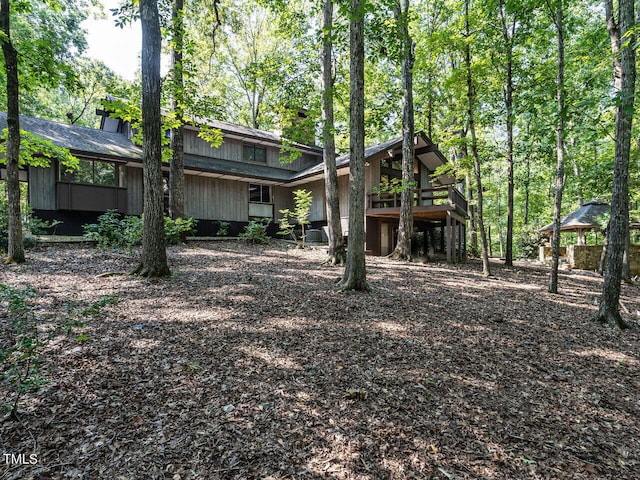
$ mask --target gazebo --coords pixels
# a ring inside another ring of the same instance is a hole
[[[611,207],[606,203],[596,199],[585,203],[576,210],[570,213],[561,219],[560,228],[560,232],[576,232],[578,236],[577,241],[577,245],[586,245],[584,233],[587,231],[595,230],[597,231],[601,229],[601,225],[597,220],[603,215],[609,213]],[[551,236],[553,233],[553,222],[539,229],[540,233]]]

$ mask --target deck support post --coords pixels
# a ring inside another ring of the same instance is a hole
[[[453,258],[453,254],[452,233],[453,230],[452,225],[452,219],[451,215],[447,212],[446,222],[446,226],[444,230],[446,237],[446,245],[447,263],[451,263]]]

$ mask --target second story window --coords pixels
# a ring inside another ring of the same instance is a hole
[[[267,159],[266,152],[266,148],[258,146],[245,144],[243,147],[243,160],[245,161],[266,163]]]

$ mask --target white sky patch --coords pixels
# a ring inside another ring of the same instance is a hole
[[[90,57],[102,61],[111,69],[128,80],[133,80],[140,67],[141,35],[141,26],[139,21],[121,28],[116,26],[110,9],[119,7],[119,0],[103,0],[103,10],[105,18],[98,19],[90,18],[83,22],[82,26],[87,32],[88,47],[85,54]]]

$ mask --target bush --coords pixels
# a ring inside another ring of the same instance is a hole
[[[229,226],[229,222],[224,221],[220,221],[219,224],[218,229],[216,233],[217,236],[227,236],[228,234]]]
[[[516,236],[515,241],[516,247],[520,258],[536,258],[539,252],[539,248],[547,238],[540,234],[537,228],[532,226],[527,226]]]
[[[181,218],[173,219],[169,217],[165,217],[164,222],[165,237],[167,245],[175,245],[181,242],[189,234],[195,233],[196,220],[192,218]]]
[[[242,233],[240,234],[240,238],[249,243],[264,244],[268,244],[270,240],[267,234],[267,227],[270,222],[270,219],[254,220],[256,219],[250,221],[248,225],[244,229]]]
[[[97,241],[99,246],[103,248],[131,248],[142,243],[143,216],[122,216],[115,211],[110,210],[98,217],[98,223],[83,225],[84,234],[85,238]],[[178,244],[186,235],[194,231],[197,221],[192,218],[183,219],[179,218],[175,220],[165,216],[164,221],[165,240],[167,244],[172,245]]]

